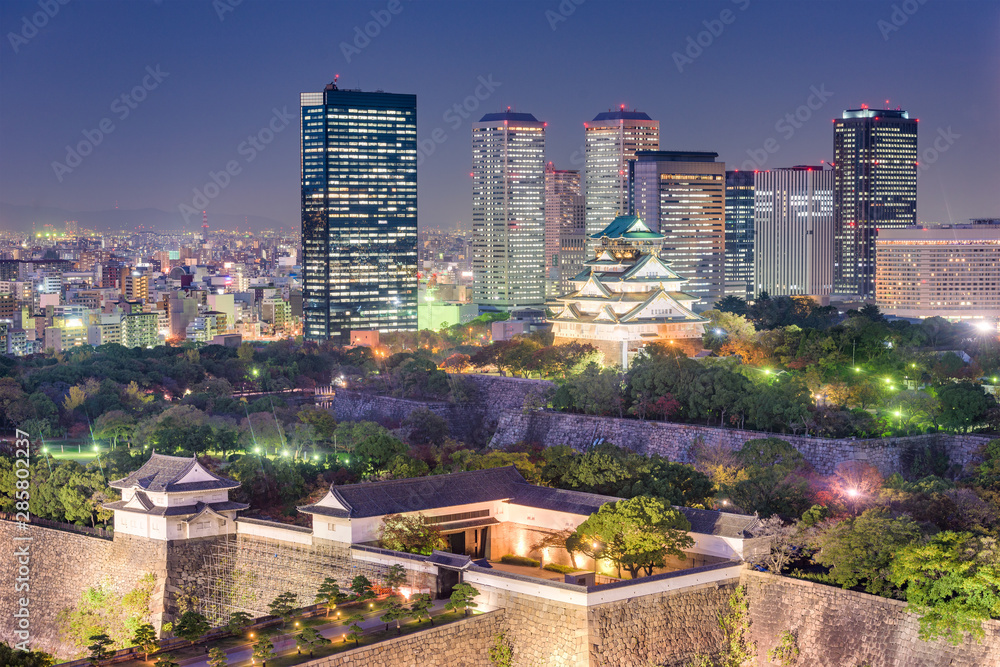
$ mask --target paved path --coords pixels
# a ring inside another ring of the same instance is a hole
[[[228,661],[231,667],[250,662],[252,655],[252,648],[250,644],[233,647],[227,650]],[[322,635],[336,642],[341,641],[344,634],[348,632],[347,626],[336,622],[332,622],[321,626],[314,626]],[[295,636],[291,635],[280,635],[272,639],[276,656],[280,657],[296,650]],[[379,620],[379,616],[385,611],[378,610],[359,624],[367,634],[385,629],[385,623]],[[181,667],[207,667],[207,655],[177,660]],[[430,609],[430,614],[440,614],[449,600],[435,600]]]

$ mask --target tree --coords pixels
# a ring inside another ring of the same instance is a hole
[[[164,653],[157,657],[157,659],[155,663],[155,667],[180,667],[179,663],[174,660],[174,656],[169,653]]]
[[[179,619],[174,625],[173,633],[179,637],[193,643],[202,637],[210,628],[208,621],[202,614],[194,611],[188,611],[183,613]]]
[[[154,626],[147,623],[139,626],[135,631],[132,638],[132,643],[143,651],[145,660],[148,661],[149,654],[156,651],[159,647],[158,638]]]
[[[373,589],[373,585],[369,579],[363,575],[358,575],[352,580],[351,589],[354,593],[357,601],[362,601],[374,598],[376,595]]]
[[[300,411],[297,415],[298,420],[303,423],[313,427],[316,437],[321,441],[327,442],[332,441],[337,425],[336,419],[329,411],[313,408],[307,408]]]
[[[277,596],[269,603],[268,608],[271,614],[282,618],[282,627],[293,617],[297,602],[297,594],[286,591]]]
[[[978,640],[984,636],[982,621],[1000,617],[1000,550],[994,538],[974,536],[970,533],[944,531],[924,542],[911,544],[898,551],[891,564],[889,578],[897,587],[906,588],[907,610],[920,615],[920,637],[925,640],[944,638],[957,646],[967,632]]]
[[[975,481],[978,486],[987,489],[1000,492],[1000,439],[994,439],[985,444],[982,448],[981,453],[983,461],[975,470]]]
[[[465,616],[468,616],[469,610],[478,606],[474,599],[480,594],[479,591],[469,584],[463,583],[459,583],[454,588],[450,597],[450,601],[445,605],[446,610],[451,611],[463,610]]]
[[[384,583],[394,594],[398,592],[399,587],[406,582],[407,578],[406,570],[399,564],[394,564],[387,571],[383,578]]]
[[[329,617],[330,612],[335,609],[340,602],[346,597],[341,591],[339,584],[335,579],[328,577],[322,583],[317,592],[315,602],[324,604],[327,609],[326,617]]]
[[[427,409],[420,409],[410,412],[402,422],[402,428],[406,435],[407,440],[414,445],[424,445],[428,444],[441,445],[450,433],[447,421],[443,418]]]
[[[207,661],[208,667],[228,667],[228,654],[221,648],[214,647],[209,649],[208,654],[208,659]]]
[[[267,660],[275,657],[273,642],[266,637],[262,637],[253,645],[252,657],[254,661],[259,661],[265,666]]]
[[[88,653],[88,657],[93,667],[98,667],[103,662],[111,658],[114,652],[111,648],[114,642],[107,634],[98,634],[88,637],[92,644],[87,646]]]
[[[330,640],[325,637],[321,634],[313,627],[306,627],[296,638],[296,643],[299,648],[300,654],[302,648],[306,648],[309,652],[310,657],[313,657],[315,648],[325,645],[330,644]]]
[[[363,628],[359,625],[364,619],[364,614],[356,613],[345,619],[345,623],[352,623],[349,627],[350,632],[346,634],[346,639],[353,641],[358,645],[360,639],[363,635]]]
[[[654,456],[635,482],[620,489],[615,495],[626,497],[645,495],[661,498],[669,504],[683,506],[705,505],[714,493],[714,484],[708,476],[689,465],[672,462],[658,456]]]
[[[227,630],[234,635],[241,633],[243,629],[249,626],[252,622],[251,616],[247,613],[238,611],[231,614],[227,625]]]
[[[430,594],[422,593],[424,594],[417,594],[412,596],[410,610],[411,616],[419,622],[421,618],[427,618],[433,627],[433,619],[430,614],[429,610],[433,603]]]
[[[773,516],[761,521],[752,531],[754,537],[765,537],[769,539],[770,545],[767,552],[757,554],[747,559],[756,564],[763,564],[772,574],[780,574],[792,559],[794,551],[791,541],[797,531],[795,525],[787,525],[777,516]]]
[[[427,519],[423,514],[409,515],[393,514],[385,516],[379,529],[379,544],[381,548],[392,550],[425,555],[429,555],[444,544],[444,540],[439,530],[432,524],[428,523]]]
[[[409,610],[403,606],[399,600],[393,598],[384,609],[384,613],[379,619],[386,624],[386,630],[387,632],[389,623],[395,622],[397,627],[397,634],[400,634],[400,623],[402,619],[409,616]]]
[[[654,568],[663,566],[668,555],[685,558],[684,549],[693,545],[694,541],[688,534],[690,523],[680,512],[659,499],[645,496],[638,497],[605,504],[580,525],[567,541],[567,550],[581,552],[595,559],[609,559],[620,569],[624,567],[635,579],[641,569],[650,577]]]
[[[800,654],[795,635],[788,631],[783,631],[780,636],[779,643],[767,653],[767,661],[779,664],[783,667],[789,667],[794,665]]]
[[[942,426],[946,428],[966,432],[983,423],[990,409],[996,405],[995,399],[991,396],[979,385],[966,381],[957,383],[952,383],[940,388],[937,393],[940,403],[941,414],[940,419]]]
[[[30,651],[16,650],[12,648],[5,642],[0,642],[0,664],[9,667],[52,667],[55,663],[55,658],[49,654],[41,651]]]
[[[894,517],[884,508],[872,508],[855,517],[849,518],[835,524],[819,534],[816,541],[819,550],[813,557],[814,562],[829,568],[831,579],[845,589],[863,585],[866,592],[887,597],[893,592],[888,579],[891,564],[899,551],[920,537],[920,530],[916,523],[906,515]]]

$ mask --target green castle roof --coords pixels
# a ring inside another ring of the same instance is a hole
[[[603,230],[598,233],[590,235],[589,239],[598,240],[605,237],[612,238],[634,239],[638,240],[643,239],[661,239],[665,236],[656,232],[651,231],[640,217],[636,216],[618,216]]]

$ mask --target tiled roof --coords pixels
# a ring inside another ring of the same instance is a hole
[[[684,507],[675,507],[687,517],[692,526],[691,531],[696,533],[741,539],[752,537],[751,531],[759,522],[757,515],[745,515]]]
[[[183,516],[193,516],[209,508],[216,512],[235,510],[239,511],[249,508],[248,504],[232,501],[209,503],[198,502],[192,505],[166,506],[153,506],[145,510],[140,510],[133,507],[127,507],[127,501],[116,501],[102,505],[105,509],[126,511],[154,516],[168,516],[172,517]]]
[[[178,484],[177,480],[181,479],[195,467],[199,465],[195,457],[190,458],[161,455],[154,452],[144,465],[124,478],[108,483],[112,488],[121,489],[138,487],[148,492],[178,492],[238,488],[240,483],[221,477],[206,470],[204,471],[214,479],[198,482]]]
[[[593,240],[599,240],[605,237],[611,238],[640,239],[661,239],[665,237],[662,234],[652,231],[648,228],[640,217],[632,215],[617,216],[609,225],[600,232],[590,235],[589,238]]]

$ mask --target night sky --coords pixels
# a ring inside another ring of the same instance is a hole
[[[157,208],[175,214],[180,228],[179,204],[193,205],[194,194],[231,160],[241,169],[206,207],[213,214],[269,217],[290,229],[299,227],[299,92],[320,91],[338,73],[341,87],[416,94],[418,98],[419,138],[434,149],[419,165],[419,224],[447,228],[471,220],[470,125],[484,113],[510,106],[547,122],[547,157],[560,169],[583,169],[583,123],[621,103],[661,121],[661,149],[717,151],[729,168],[747,168],[753,155],[764,168],[818,163],[832,156],[832,121],[844,108],[880,107],[886,99],[921,119],[918,218],[931,223],[1000,215],[1000,2],[954,0],[612,2],[603,0],[540,0],[536,1],[5,0],[0,4],[0,203],[78,211]],[[80,163],[67,162],[66,146],[85,141],[85,132],[101,141]],[[455,104],[478,106],[467,119],[450,110]],[[256,148],[246,140],[261,133],[272,141]],[[35,16],[51,2],[53,17]],[[357,29],[379,34],[357,40]],[[24,17],[44,25],[25,27]]]

